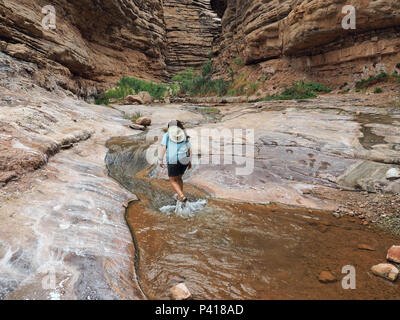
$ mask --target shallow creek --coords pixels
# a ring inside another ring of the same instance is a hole
[[[151,178],[153,168],[148,166],[144,154],[147,147],[143,137],[138,136],[111,138],[107,144],[109,151],[105,160],[111,176],[137,195],[140,200],[131,203],[126,215],[127,221],[131,229],[137,252],[135,264],[140,285],[149,299],[168,299],[168,291],[174,284],[184,281],[196,299],[400,299],[399,282],[393,284],[374,276],[370,271],[371,266],[385,261],[385,255],[388,248],[399,241],[391,235],[362,226],[357,219],[335,219],[331,213],[276,205],[261,205],[232,202],[212,198],[204,192],[192,186],[187,186],[186,192],[192,203],[204,198],[208,203],[203,209],[190,216],[179,216],[173,213],[162,213],[159,208],[174,204],[172,189],[167,181]],[[344,290],[340,280],[346,275],[341,273],[342,267],[350,264],[356,268],[356,290]],[[318,281],[319,273],[325,270],[331,271],[338,279],[336,283],[324,284]],[[360,243],[373,247],[375,251],[359,250]]]

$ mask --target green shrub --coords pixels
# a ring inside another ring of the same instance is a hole
[[[379,76],[373,77],[372,76],[367,79],[363,79],[360,81],[356,82],[356,88],[360,89],[369,87],[380,82],[384,82],[384,81],[388,80],[388,74],[384,72],[383,72],[378,75]]]
[[[373,91],[374,94],[378,94],[383,92],[383,91],[380,87],[376,87]]]
[[[163,99],[165,92],[169,89],[166,85],[159,83],[151,82],[131,77],[124,77],[118,82],[116,87],[109,90],[100,96],[96,100],[95,98],[95,103],[101,105],[108,105],[110,102],[110,100],[123,101],[126,96],[141,92],[146,91],[154,98],[158,100]]]
[[[339,93],[344,94],[345,94],[351,91],[350,90],[349,88],[344,90],[343,90]]]
[[[331,92],[331,88],[321,84],[313,82],[298,81],[293,84],[291,88],[286,88],[281,94],[277,95],[269,96],[263,99],[263,100],[267,101],[272,100],[288,100],[309,99],[316,98],[318,93],[322,92],[327,93]]]
[[[193,96],[198,95],[206,95],[215,94],[219,96],[223,96],[228,92],[229,82],[221,79],[211,80],[212,61],[208,61],[203,67],[200,75],[192,68],[187,68],[184,72],[174,76],[172,79],[174,81],[178,84],[179,88],[179,93],[186,94]]]
[[[234,60],[234,63],[235,65],[240,67],[244,65],[243,61],[240,57],[236,57]]]

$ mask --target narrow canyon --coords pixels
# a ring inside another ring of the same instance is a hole
[[[400,229],[400,1],[394,0],[230,0],[57,0],[0,0],[0,300],[123,300],[172,299],[170,288],[184,282],[194,299],[399,299]],[[181,120],[191,141],[193,160],[193,167],[184,174],[187,209],[179,213],[167,172],[156,163],[158,146],[170,120]],[[344,266],[352,266],[357,274],[357,290],[343,289]]]

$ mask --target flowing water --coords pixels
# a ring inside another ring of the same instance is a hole
[[[137,195],[140,200],[130,204],[126,217],[135,241],[137,253],[136,268],[141,287],[149,299],[168,299],[168,290],[175,284],[184,281],[196,299],[388,299],[400,299],[399,283],[393,284],[372,275],[370,271],[371,266],[385,261],[385,255],[388,248],[398,241],[390,235],[364,227],[355,219],[337,219],[327,212],[270,205],[261,205],[232,202],[211,198],[204,192],[192,186],[187,186],[185,191],[189,196],[189,208],[176,208],[172,190],[167,181],[152,178],[154,169],[146,164],[144,153],[147,147],[142,136],[111,139],[107,145],[110,150],[105,160],[111,176]],[[341,286],[342,268],[347,265],[354,266],[356,271],[356,290],[346,290]],[[336,283],[323,284],[318,281],[319,273],[325,270],[331,271],[338,279]],[[359,250],[359,244],[369,244],[375,251]]]

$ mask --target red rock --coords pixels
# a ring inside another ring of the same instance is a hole
[[[394,265],[386,263],[382,263],[372,267],[371,270],[373,274],[381,277],[394,282],[397,278],[399,273],[399,271]]]
[[[336,282],[337,280],[337,279],[331,272],[327,271],[322,271],[319,276],[318,280],[323,283],[329,283]]]
[[[144,126],[146,127],[151,125],[152,121],[150,118],[145,117],[141,117],[136,120],[136,124],[139,125]]]
[[[125,98],[124,103],[126,104],[130,104],[128,105],[135,104],[144,104],[144,102],[140,96],[138,95],[129,95]]]
[[[359,244],[358,247],[358,249],[363,250],[371,251],[375,251],[375,247],[374,249],[372,246],[365,244]]]
[[[400,246],[395,246],[394,244],[388,251],[387,256],[387,260],[397,263],[400,263]]]
[[[186,300],[191,298],[192,296],[192,295],[186,286],[185,283],[181,283],[175,286],[170,289],[171,297],[172,295],[173,300]]]

